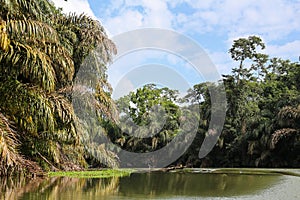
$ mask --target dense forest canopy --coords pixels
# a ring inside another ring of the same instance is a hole
[[[198,155],[202,142],[207,135],[212,134],[208,127],[211,119],[211,100],[209,88],[219,88],[219,83],[198,83],[181,99],[176,91],[168,88],[161,88],[153,84],[146,85],[114,102],[111,97],[112,89],[107,80],[107,65],[111,60],[112,55],[116,53],[116,47],[106,34],[101,24],[85,15],[63,14],[48,0],[0,0],[0,176],[17,173],[38,172],[44,170],[75,170],[99,166],[115,167],[119,165],[118,154],[113,147],[107,147],[103,139],[104,135],[109,137],[114,144],[128,151],[140,153],[152,152],[165,146],[179,134],[182,117],[181,107],[192,107],[190,115],[198,116],[197,134],[185,154],[172,164],[193,167],[300,167],[300,65],[280,58],[271,58],[260,51],[266,47],[261,38],[254,36],[235,40],[229,52],[233,60],[237,62],[237,67],[233,67],[231,74],[223,75],[222,83],[225,87],[227,102],[225,124],[217,143],[211,152],[204,158],[199,159]],[[165,118],[160,121],[151,120],[151,111],[158,104],[163,110]],[[87,91],[93,91],[94,102],[89,104],[81,95]],[[84,115],[95,115],[96,121],[82,122]],[[140,138],[138,136],[149,133],[150,130],[152,136]],[[152,122],[151,130],[145,129]],[[80,108],[85,112],[76,112]],[[120,113],[118,117],[117,107]]]

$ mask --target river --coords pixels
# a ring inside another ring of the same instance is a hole
[[[224,200],[235,199],[253,199],[257,200],[261,199],[282,200],[296,200],[300,199],[300,170],[296,169],[277,170],[277,169],[213,169],[190,169],[188,170],[179,170],[167,172],[142,170],[134,173],[127,177],[101,178],[73,178],[61,177],[41,179],[35,179],[30,181],[23,179],[16,180],[8,179],[0,179],[1,199],[11,199],[30,200],[47,199],[51,200],[66,199],[76,199],[89,200],[94,199],[117,200],[140,200],[144,199],[183,200],[210,199],[215,200],[226,199]]]

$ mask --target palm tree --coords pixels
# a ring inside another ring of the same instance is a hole
[[[52,3],[46,0],[0,0],[0,105],[1,123],[0,142],[0,150],[10,146],[10,153],[16,157],[14,162],[17,167],[21,161],[18,156],[22,153],[25,157],[54,168],[71,168],[75,166],[82,167],[86,166],[85,155],[87,147],[83,143],[81,129],[78,125],[78,118],[74,111],[70,95],[72,92],[75,78],[80,67],[88,56],[97,57],[89,68],[98,72],[99,81],[95,90],[99,112],[113,119],[111,112],[113,105],[110,95],[110,86],[106,79],[106,63],[110,61],[112,54],[116,52],[115,46],[108,38],[102,25],[98,22],[84,15],[78,16],[74,14],[64,15],[54,7]],[[4,167],[11,162],[3,157],[9,154],[0,154],[1,162],[0,167]],[[11,129],[13,123],[15,128]]]
[[[300,118],[300,105],[296,106],[298,107],[287,106],[282,108],[278,114],[278,118],[279,124],[282,128],[275,131],[272,135],[272,139],[271,146],[273,149],[278,147],[281,141],[282,142],[286,141],[289,139],[297,140],[297,135],[299,140],[300,136],[300,124],[299,126]]]

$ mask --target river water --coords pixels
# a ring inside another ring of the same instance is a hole
[[[37,179],[30,181],[23,179],[17,180],[5,179],[1,179],[0,186],[0,199],[11,199],[30,200],[47,199],[52,200],[67,199],[78,199],[89,200],[94,199],[117,200],[140,200],[144,199],[183,200],[209,199],[216,200],[224,199],[227,200],[231,199],[280,200],[296,200],[300,199],[300,170],[275,170],[235,169],[228,170],[200,169],[193,169],[191,170],[182,170],[170,172],[152,171],[141,171],[133,173],[127,177],[98,179],[100,178],[70,178],[62,177],[58,178]]]

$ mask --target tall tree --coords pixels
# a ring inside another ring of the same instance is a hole
[[[78,72],[88,56],[101,57],[90,64],[91,68],[99,73],[99,80],[95,91],[99,112],[111,117],[110,113],[112,102],[110,94],[105,88],[109,88],[105,75],[106,63],[110,61],[111,56],[115,51],[115,46],[108,38],[101,24],[87,16],[74,14],[66,15],[60,13],[50,1],[44,0],[1,0],[0,14],[0,111],[2,124],[6,124],[0,136],[1,141],[7,142],[0,144],[0,149],[5,149],[5,145],[11,142],[11,152],[37,162],[46,167],[71,169],[76,166],[83,167],[87,165],[85,159],[87,144],[83,144],[83,134],[78,122],[78,118],[75,114],[70,96]],[[4,158],[5,162],[1,162],[2,167],[11,163],[17,163]],[[14,132],[8,128],[15,124]],[[0,154],[2,160],[6,154]]]
[[[258,57],[259,53],[257,53],[257,48],[259,47],[264,50],[265,46],[265,45],[259,37],[255,36],[250,36],[247,38],[241,38],[233,41],[233,44],[229,51],[233,60],[238,61],[239,61],[239,67],[235,69],[233,69],[233,72],[237,72],[237,82],[239,82],[241,77],[242,78],[246,78],[250,75],[249,73],[249,69],[245,68],[244,67],[244,62],[248,59],[252,60],[253,59]]]

